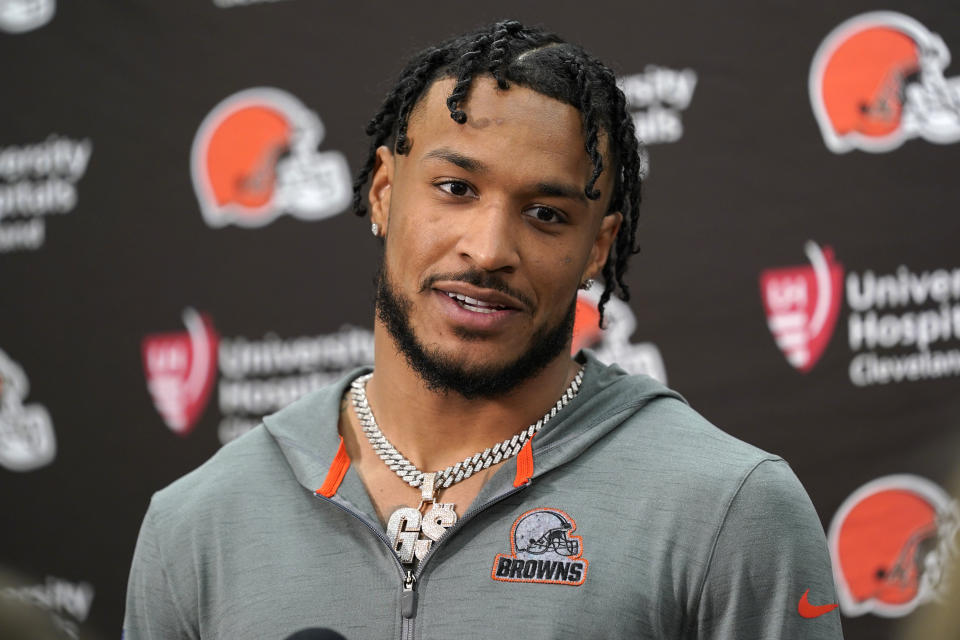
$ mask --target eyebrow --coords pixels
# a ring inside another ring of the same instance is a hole
[[[538,182],[534,188],[534,192],[538,195],[549,197],[559,197],[576,200],[587,203],[587,200],[584,189],[564,184],[551,182]]]
[[[424,158],[437,159],[451,163],[467,171],[478,173],[482,173],[487,171],[488,167],[482,162],[446,147],[443,147],[432,150],[425,154]]]

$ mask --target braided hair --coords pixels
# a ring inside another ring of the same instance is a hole
[[[566,42],[557,35],[538,28],[527,27],[514,20],[506,20],[425,49],[413,57],[402,70],[398,81],[365,129],[370,141],[367,158],[353,182],[353,208],[358,216],[366,215],[361,193],[375,166],[377,147],[390,143],[395,153],[403,155],[409,152],[408,121],[412,110],[435,80],[454,77],[457,81],[446,101],[452,119],[461,125],[468,120],[462,107],[474,77],[490,73],[503,91],[514,83],[573,106],[581,112],[585,136],[585,149],[594,168],[583,191],[588,199],[595,200],[601,196],[595,185],[604,168],[598,141],[601,132],[606,133],[611,159],[615,165],[613,192],[607,213],[622,212],[623,220],[602,272],[605,286],[598,305],[602,325],[604,306],[618,287],[620,299],[629,300],[629,290],[624,280],[629,257],[640,251],[636,243],[643,169],[640,146],[622,91],[617,87],[614,73],[601,62],[576,45]]]

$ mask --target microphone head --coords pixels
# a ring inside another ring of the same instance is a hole
[[[288,636],[285,640],[347,640],[344,636],[331,629],[323,628],[305,628],[294,633]]]

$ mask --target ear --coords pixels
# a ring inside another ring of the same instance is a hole
[[[599,276],[607,260],[610,250],[620,228],[623,218],[620,212],[604,214],[591,250],[590,257],[581,281]]]
[[[380,146],[377,150],[368,198],[371,212],[371,222],[376,223],[385,234],[388,224],[390,205],[391,189],[394,175],[395,163],[393,152],[386,146]]]

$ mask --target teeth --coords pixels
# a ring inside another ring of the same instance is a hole
[[[485,313],[490,313],[494,311],[505,309],[506,307],[489,303],[460,294],[446,292],[448,296],[460,302],[463,307],[473,311]]]
[[[493,313],[498,310],[490,307],[477,307],[464,303],[462,306],[467,309],[474,312],[485,313]]]

